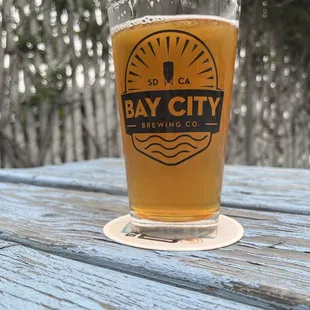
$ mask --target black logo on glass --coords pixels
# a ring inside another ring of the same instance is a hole
[[[218,87],[218,76],[217,67],[213,56],[206,44],[197,37],[185,31],[171,30],[165,30],[150,34],[137,43],[130,55],[126,66],[125,77],[125,93],[121,96],[127,134],[131,135],[133,144],[137,151],[160,163],[170,166],[175,166],[199,154],[208,148],[212,139],[212,135],[219,132],[224,93]]]

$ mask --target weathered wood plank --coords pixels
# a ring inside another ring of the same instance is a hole
[[[105,158],[105,159],[94,160],[68,164],[51,166],[46,166],[28,169],[0,169],[0,182],[8,182],[29,184],[39,186],[61,188],[87,191],[96,192],[100,192],[118,195],[127,195],[127,188],[124,164],[122,160]]]
[[[310,170],[269,168],[238,166],[227,166],[225,168],[225,173],[222,200],[222,205],[238,208],[242,208],[266,211],[274,211],[290,213],[310,215],[310,197],[309,193],[310,183]],[[127,190],[124,164],[123,160],[117,159],[100,159],[85,162],[73,163],[57,166],[48,166],[30,169],[6,169],[0,170],[0,181],[30,184],[41,186],[45,186],[78,190],[108,193],[118,195],[127,195]]]
[[[287,169],[264,167],[231,166],[227,165],[225,171],[222,200],[222,205],[231,206],[242,208],[257,210],[274,211],[298,214],[310,215],[310,197],[309,193],[310,183],[310,170],[302,169]]]
[[[126,247],[110,241],[102,233],[102,226],[108,221],[127,212],[127,198],[99,193],[94,193],[1,183],[0,188],[0,239],[15,242],[94,265],[128,273],[141,277],[158,280],[164,283],[196,291],[266,309],[300,307],[307,310],[310,306],[310,216],[279,213],[227,208],[223,208],[223,213],[237,218],[245,228],[245,237],[238,244],[222,249],[209,252],[199,252],[181,253],[150,251]]]
[[[76,309],[155,309],[236,309],[252,309],[252,307],[193,291],[184,289],[138,277],[72,260],[46,253],[37,251],[17,244],[0,242],[0,258],[1,262],[0,275],[0,309],[7,309]]]

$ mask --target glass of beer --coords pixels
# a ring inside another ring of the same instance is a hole
[[[108,4],[108,12],[111,31],[117,95],[126,168],[131,220],[132,227],[135,232],[156,237],[179,238],[189,238],[207,235],[216,231],[220,212],[220,202],[227,135],[228,131],[240,8],[240,0],[111,0]]]

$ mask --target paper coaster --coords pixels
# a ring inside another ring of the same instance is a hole
[[[130,219],[130,215],[126,215],[111,221],[105,225],[103,231],[106,236],[112,240],[125,245],[146,249],[172,251],[193,251],[210,250],[225,247],[234,243],[240,240],[244,233],[243,227],[235,220],[227,216],[221,215],[219,217],[218,229],[216,233],[204,237],[187,239],[169,239],[150,237],[143,234],[133,232],[131,228]]]

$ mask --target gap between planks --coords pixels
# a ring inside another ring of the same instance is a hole
[[[253,309],[258,309],[257,307],[250,304],[243,303],[232,299],[228,299],[223,296],[214,296],[190,287],[181,284],[168,282],[158,278],[145,276],[119,268],[111,268],[111,265],[95,264],[86,259],[82,259],[80,255],[79,256],[71,255],[66,252],[56,251],[50,249],[48,250],[42,245],[37,246],[33,243],[29,243],[17,238],[1,238],[1,232],[0,235],[0,257],[4,255],[2,250],[12,247],[17,247],[18,249],[23,249],[16,259],[18,260],[29,251],[33,254],[29,258],[32,265],[35,261],[35,257],[40,256],[44,257],[48,260],[47,254],[54,256],[54,260],[58,260],[62,263],[67,263],[67,268],[72,268],[72,264],[80,267],[79,264],[89,265],[92,268],[96,270],[96,276],[105,275],[111,273],[113,274],[113,279],[119,279],[119,276],[126,279],[127,283],[131,281],[127,279],[129,276],[135,285],[139,282],[139,288],[143,291],[143,295],[147,294],[152,301],[156,298],[156,294],[152,293],[152,290],[155,286],[158,290],[162,290],[162,294],[167,295],[165,291],[172,291],[177,295],[175,303],[181,303],[174,307],[177,309],[202,309],[203,302],[208,304],[209,308],[203,308],[206,309],[226,309],[237,310],[241,307],[248,310]],[[122,286],[121,294],[118,288],[118,293],[123,297],[125,291],[128,296],[128,286]],[[189,299],[191,297],[195,298],[190,302],[191,306],[184,304],[184,300]],[[131,296],[134,298],[135,288],[132,288]],[[64,269],[59,269],[59,262],[57,265],[57,273]],[[46,296],[52,297],[52,292],[46,294]],[[147,292],[144,289],[146,284],[148,288]],[[169,296],[169,300],[172,301],[173,296]],[[63,299],[57,297],[57,301],[61,301]],[[39,294],[40,290],[33,289]],[[122,309],[128,309],[123,305]],[[32,284],[35,286],[36,282]],[[2,292],[0,289],[0,296]],[[95,308],[88,308],[93,310]],[[198,304],[194,306],[196,302]]]
[[[15,243],[0,242],[0,253],[2,269],[0,267],[0,305],[1,309],[14,309],[44,307],[50,307],[54,309],[60,309],[74,307],[78,309],[89,309],[93,310],[100,309],[141,309],[145,307],[152,308],[156,307],[176,310],[181,309],[226,309],[237,310],[241,308],[249,310],[255,308],[246,305],[216,297],[206,294],[176,287],[169,284],[165,284],[103,268],[95,266],[88,267],[85,263],[27,248]]]
[[[122,268],[118,267],[112,267],[111,264],[100,261],[92,258],[79,252],[76,254],[73,252],[68,252],[61,247],[53,246],[47,246],[40,243],[13,237],[1,237],[3,234],[0,232],[0,241],[10,242],[10,245],[3,247],[6,248],[14,246],[19,246],[36,251],[48,254],[54,255],[54,256],[70,260],[74,262],[90,265],[92,267],[105,269],[112,272],[116,272],[126,276],[142,279],[142,281],[148,281],[180,290],[200,294],[204,296],[216,299],[221,299],[220,308],[218,309],[234,309],[238,310],[238,305],[244,309],[273,309],[269,304],[262,299],[257,298],[257,300],[246,297],[238,296],[234,293],[230,294],[218,294],[216,291],[210,290],[208,294],[206,291],[187,285],[182,281],[178,281],[175,279],[168,281],[156,276],[153,274],[149,276],[138,273],[133,271],[129,271],[126,267]],[[277,300],[273,297],[271,303],[278,308],[287,309],[292,309],[289,305],[286,307],[277,302]],[[305,310],[310,309],[306,306],[302,304],[300,310]],[[232,305],[236,305],[236,307],[231,308]],[[187,310],[192,308],[186,307]],[[1,248],[0,250],[0,257],[1,255]],[[310,308],[310,301],[309,306]]]

